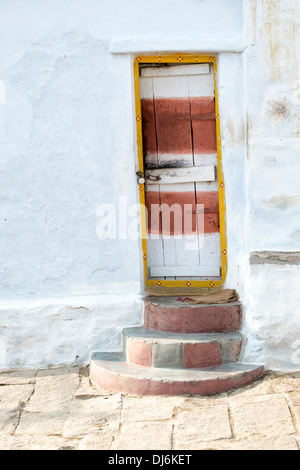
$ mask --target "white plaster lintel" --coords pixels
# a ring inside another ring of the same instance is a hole
[[[200,38],[173,37],[161,37],[157,38],[149,37],[135,37],[137,36],[120,39],[115,39],[110,42],[110,52],[113,54],[146,54],[158,52],[162,53],[179,52],[183,53],[186,52],[211,53],[226,52],[241,53],[246,49],[247,45],[243,38],[239,37],[215,39]]]

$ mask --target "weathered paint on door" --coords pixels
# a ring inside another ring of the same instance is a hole
[[[207,63],[191,63],[184,65],[173,63],[159,65],[149,64],[140,66],[139,77],[143,171],[145,175],[144,193],[143,198],[147,211],[145,220],[147,233],[144,259],[147,263],[146,270],[146,280],[157,286],[176,286],[179,282],[186,287],[199,286],[213,287],[221,283],[224,278],[222,271],[222,249],[224,254],[226,249],[221,246],[220,227],[220,199],[219,188],[224,186],[220,163],[220,152],[216,120],[215,71],[214,65],[206,57]]]

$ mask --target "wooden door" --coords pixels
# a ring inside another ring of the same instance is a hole
[[[140,90],[142,125],[143,161],[145,180],[145,203],[147,211],[147,275],[149,280],[168,281],[184,280],[188,285],[195,281],[221,280],[221,255],[218,174],[218,161],[214,75],[213,64],[208,63],[179,65],[170,63],[159,66],[155,64],[146,64],[140,68]]]

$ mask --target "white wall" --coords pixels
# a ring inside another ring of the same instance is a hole
[[[245,359],[265,364],[269,368],[295,368],[292,344],[300,333],[296,291],[299,267],[288,265],[249,265],[250,252],[265,250],[299,251],[299,193],[297,182],[300,124],[299,104],[293,102],[298,78],[300,6],[296,0],[245,0],[243,17],[243,0],[127,0],[64,0],[2,0],[0,7],[0,149],[0,216],[1,231],[0,250],[0,367],[37,366],[67,362],[88,362],[89,351],[120,349],[121,327],[142,323],[142,292],[139,240],[99,240],[96,230],[99,219],[97,208],[104,203],[114,203],[118,212],[119,196],[126,196],[129,205],[137,202],[135,134],[132,71],[134,53],[180,51],[219,52],[219,85],[226,192],[229,271],[226,286],[239,290],[244,306],[244,331],[248,339],[245,350]],[[5,85],[5,104],[1,103]]]
[[[150,2],[135,0],[40,1],[36,0],[3,0],[0,6],[0,80],[5,86],[5,104],[0,104],[0,138],[1,150],[0,171],[1,223],[0,266],[1,277],[0,294],[0,346],[1,352],[0,367],[32,366],[75,361],[87,361],[89,349],[120,349],[120,331],[123,326],[142,323],[140,252],[138,240],[99,240],[96,231],[99,220],[97,209],[102,203],[113,203],[118,210],[119,196],[126,196],[128,205],[137,202],[135,136],[131,54],[112,54],[113,50],[139,40],[144,50],[153,47],[154,42],[174,47],[176,41],[196,45],[195,40],[234,43],[242,38],[242,2],[235,0],[183,1],[175,0],[154,0]]]
[[[253,0],[244,3],[248,5],[246,15],[247,41],[250,45],[245,52],[245,76],[248,134],[249,219],[249,251],[264,250],[281,250],[286,251],[299,249],[300,239],[299,222],[297,218],[300,208],[299,175],[300,125],[300,87],[298,82],[300,75],[300,6],[298,0],[286,0],[270,1]]]
[[[128,1],[52,1],[46,2],[17,0],[1,2],[0,11],[2,19],[0,45],[1,78],[6,88],[6,104],[1,106],[0,120],[1,163],[1,222],[5,245],[2,244],[0,260],[3,277],[0,294],[3,299],[31,296],[82,295],[104,292],[115,283],[119,293],[119,282],[128,281],[134,284],[128,289],[134,293],[140,282],[138,242],[126,240],[99,242],[96,232],[98,205],[105,202],[117,203],[120,195],[128,196],[128,206],[136,201],[135,160],[135,130],[133,126],[132,75],[132,57],[128,55],[112,55],[109,50],[111,40],[135,36],[152,37],[181,35],[186,38],[201,34],[206,38],[217,34],[220,38],[233,36],[242,30],[241,2],[234,0],[189,2],[171,1],[142,2],[135,0]]]
[[[296,0],[279,0],[275,2],[270,0],[245,0],[245,30],[249,46],[244,53],[245,80],[247,119],[247,169],[248,173],[247,252],[266,251],[299,252],[300,242],[299,218],[300,208],[300,192],[299,188],[300,166],[299,162],[300,142],[300,96],[299,92],[300,42],[300,3]],[[244,309],[244,329],[248,338],[245,350],[245,360],[258,362],[263,360],[267,367],[276,369],[299,370],[300,366],[300,325],[299,291],[300,273],[299,265],[294,262],[282,262],[278,260],[277,264],[271,264],[266,258],[264,264],[251,264],[245,277],[243,293]]]

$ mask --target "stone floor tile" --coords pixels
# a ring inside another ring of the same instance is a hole
[[[92,396],[105,396],[112,395],[113,393],[103,389],[97,388],[96,388],[90,384],[89,378],[85,376],[82,376],[80,380],[80,384],[75,393],[74,397],[77,398],[82,398]]]
[[[0,450],[77,450],[78,446],[78,442],[71,440],[67,440],[59,436],[47,436],[43,435],[39,436],[27,436],[26,437],[22,436],[8,436],[3,439],[0,439]]]
[[[273,437],[295,433],[295,430],[290,412],[284,394],[273,395],[246,397],[240,396],[230,397],[230,405],[234,431],[237,438],[247,437],[255,435],[261,435]]]
[[[289,392],[298,391],[300,392],[300,377],[295,377],[287,376],[285,377],[272,377],[265,380],[263,386],[264,384],[265,393],[268,394],[285,393]]]
[[[20,415],[20,410],[17,408],[13,407],[9,408],[7,405],[5,409],[0,409],[0,444],[3,437],[4,436],[9,435],[14,432],[14,431],[18,424]]]
[[[82,438],[88,434],[95,434],[105,429],[103,428],[113,430],[118,429],[120,424],[121,402],[121,395],[117,394],[109,396],[93,396],[86,399],[73,399],[70,411],[63,430],[63,436],[66,438]]]
[[[290,408],[297,430],[300,436],[300,392],[296,391],[287,394],[287,398]]]
[[[80,441],[79,446],[79,450],[110,450],[114,439],[118,436],[118,431],[109,431],[101,430],[97,433],[92,433],[88,434]]]
[[[79,375],[80,373],[81,367],[79,366],[52,366],[54,367],[50,367],[42,369],[38,369],[37,373],[37,377],[51,377],[65,375],[63,376],[76,374]]]
[[[297,439],[292,435],[284,435],[282,436],[273,437],[257,436],[251,436],[247,438],[243,438],[239,440],[234,439],[214,441],[199,443],[198,450],[266,450],[298,450]]]
[[[229,392],[229,397],[238,396],[242,396],[246,397],[247,396],[252,397],[250,396],[264,395],[265,393],[264,383],[264,379],[261,379],[249,385]]]
[[[175,406],[181,405],[184,401],[184,397],[155,396],[124,396],[121,417],[121,422],[129,422],[163,420],[172,418]]]
[[[0,432],[1,436],[7,434],[9,434],[13,432],[17,426],[19,421],[21,411],[29,399],[33,392],[34,388],[34,384],[23,384],[21,385],[5,385],[0,387]]]
[[[4,385],[0,387],[0,409],[4,409],[8,406],[10,409],[12,406],[17,408],[21,403],[26,403],[31,397],[34,390],[34,384],[21,384],[17,385]]]
[[[35,391],[26,409],[27,412],[42,413],[46,410],[46,413],[58,411],[58,410],[65,411],[70,405],[72,399],[79,385],[79,373],[74,369],[63,369],[59,370],[45,370],[39,371],[36,378]]]
[[[171,450],[172,423],[168,422],[153,421],[149,422],[133,422],[121,425],[120,435],[112,442],[112,450]]]
[[[181,408],[184,409],[189,409],[190,407],[199,406],[214,406],[217,404],[224,404],[228,403],[228,394],[226,393],[220,393],[222,394],[218,394],[211,396],[201,396],[197,395],[188,397],[184,397],[184,399],[182,403],[177,405]]]
[[[34,412],[28,413],[27,411],[23,411],[20,420],[19,424],[14,433],[18,436],[39,436],[62,435],[64,425],[68,417],[68,411],[53,411],[45,409],[45,412]]]
[[[221,439],[228,439],[232,437],[232,433],[230,423],[228,409],[228,404],[221,403],[213,406],[195,406],[189,410],[179,411],[177,417],[174,428],[174,449],[197,449],[200,442],[213,441]]]
[[[35,377],[37,373],[37,370],[29,369],[31,370],[16,370],[8,371],[0,373],[0,385],[11,385],[28,384],[35,383]]]

